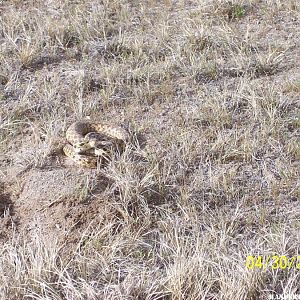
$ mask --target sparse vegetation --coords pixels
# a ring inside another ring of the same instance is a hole
[[[238,4],[234,4],[230,2],[229,2],[227,7],[225,7],[225,11],[227,16],[229,20],[233,20],[242,18],[245,15],[246,11],[245,7],[242,5]]]
[[[268,299],[269,295],[300,295],[299,278],[300,251],[299,164],[300,153],[299,146],[299,27],[300,3],[295,0],[262,0],[229,1],[213,0],[178,1],[78,0],[33,1],[30,5],[21,0],[0,2],[0,299],[152,299],[242,299],[247,300]],[[87,117],[124,126],[130,132],[131,140],[123,154],[116,153],[110,164],[97,170],[81,169],[69,162],[60,152],[66,129],[73,121]],[[297,264],[284,269],[274,269],[271,264],[264,268],[246,269],[246,256],[267,256],[276,254],[296,258]]]

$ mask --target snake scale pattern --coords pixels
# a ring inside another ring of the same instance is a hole
[[[63,152],[76,163],[81,166],[89,168],[95,168],[100,161],[108,161],[113,151],[123,149],[128,139],[128,132],[122,128],[99,122],[85,121],[80,121],[72,124],[66,131],[66,138],[68,142],[63,146]]]

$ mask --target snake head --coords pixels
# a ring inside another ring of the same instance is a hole
[[[86,141],[87,139],[90,146],[90,148],[100,148],[106,146],[112,146],[113,142],[108,140],[108,137],[103,134],[95,132],[89,132],[85,137]]]

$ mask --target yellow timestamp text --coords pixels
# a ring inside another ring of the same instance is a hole
[[[292,269],[292,268],[300,270],[300,255],[296,256],[288,257],[284,255],[271,255],[261,256],[263,255],[254,256],[248,255],[246,258],[245,266],[247,270],[258,269],[264,269],[270,268],[275,270],[278,269]]]

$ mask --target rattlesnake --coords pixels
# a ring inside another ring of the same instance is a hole
[[[95,168],[98,161],[108,161],[113,151],[117,151],[123,148],[128,140],[128,135],[127,131],[119,127],[115,127],[104,123],[88,121],[80,121],[72,124],[66,131],[66,138],[68,142],[63,148],[64,153],[79,165],[90,168]]]

